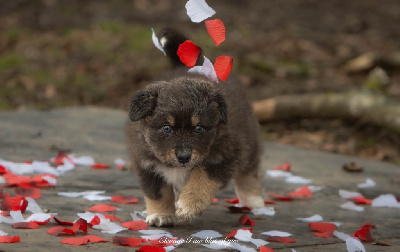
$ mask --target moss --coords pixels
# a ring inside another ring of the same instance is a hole
[[[142,52],[145,48],[149,48],[152,44],[151,35],[152,33],[150,28],[135,27],[131,27],[127,32],[126,37],[127,35],[127,49],[134,52]]]

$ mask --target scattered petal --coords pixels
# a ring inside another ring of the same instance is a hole
[[[280,170],[267,170],[266,173],[268,176],[273,177],[288,177],[292,176],[292,173],[286,171]]]
[[[205,25],[207,30],[214,42],[217,46],[225,40],[225,36],[226,30],[223,22],[219,19],[216,19],[212,20],[207,20],[205,21]]]
[[[223,237],[219,232],[212,230],[203,230],[201,231],[196,233],[191,235],[191,236],[196,237],[201,239],[205,239],[210,238],[208,239],[215,238]]]
[[[293,199],[293,197],[289,196],[283,196],[273,193],[268,193],[269,196],[276,200],[285,201],[292,201]]]
[[[215,71],[213,64],[211,62],[207,57],[203,56],[204,59],[203,64],[202,66],[195,66],[189,69],[188,72],[191,73],[196,73],[201,74],[205,76],[210,80],[215,82],[218,83],[218,78]]]
[[[11,243],[20,242],[20,237],[18,236],[12,236],[14,237],[6,236],[0,236],[0,243]]]
[[[288,193],[292,197],[312,197],[312,193],[308,186],[303,186],[298,189]]]
[[[111,200],[112,197],[111,196],[95,195],[86,195],[82,197],[84,198],[91,201],[100,201]]]
[[[40,226],[36,223],[32,222],[17,222],[12,224],[12,228],[17,229],[38,229],[39,227]]]
[[[83,245],[87,244],[89,240],[87,238],[83,237],[75,237],[73,238],[65,238],[61,240],[62,245],[63,244],[76,245]]]
[[[264,246],[260,246],[259,251],[260,252],[274,252],[274,250],[270,248]]]
[[[147,229],[148,226],[146,222],[142,220],[136,220],[138,221],[133,221],[121,223],[122,226],[127,228],[131,230],[142,230]]]
[[[139,202],[139,201],[136,197],[132,195],[133,196],[125,196],[115,195],[111,197],[111,201],[118,203],[125,204],[134,204]]]
[[[233,198],[235,199],[224,199],[226,202],[234,204],[238,204],[239,203],[239,199],[237,198]]]
[[[231,213],[247,213],[251,212],[252,209],[248,207],[244,206],[240,207],[234,206],[224,206],[228,208]]]
[[[105,169],[109,168],[109,165],[104,164],[100,163],[95,163],[91,165],[92,168],[101,169]]]
[[[346,243],[347,249],[348,252],[365,252],[365,249],[362,243],[358,240],[352,237],[350,237],[346,239]]]
[[[253,226],[255,225],[255,221],[250,219],[245,213],[244,215],[242,215],[239,219],[239,223],[241,223],[243,225],[248,225]]]
[[[41,194],[40,189],[36,188],[22,188],[18,187],[14,189],[17,196],[28,197],[35,199],[37,199],[41,197]]]
[[[291,164],[289,163],[285,163],[273,169],[276,170],[281,170],[283,171],[290,172],[291,168]]]
[[[101,212],[110,212],[117,211],[117,207],[105,204],[97,204],[99,205],[95,205],[87,209],[86,210],[86,211]]]
[[[351,236],[342,232],[336,231],[336,229],[333,233],[334,236],[344,241],[346,241],[346,239],[351,237]]]
[[[90,195],[96,195],[103,194],[106,192],[104,191],[100,191],[92,190],[92,191],[74,192],[58,192],[58,195],[61,196],[74,198],[78,197],[82,197]]]
[[[307,179],[300,176],[292,176],[288,177],[285,181],[288,183],[297,184],[308,184],[312,183],[312,179]]]
[[[177,54],[179,57],[182,63],[188,67],[191,68],[196,64],[198,58],[201,54],[202,52],[201,48],[196,45],[191,41],[187,40],[178,46]]]
[[[357,187],[358,188],[371,188],[376,186],[376,184],[372,179],[368,178],[367,177],[366,182],[358,184]]]
[[[323,219],[321,215],[315,214],[317,215],[310,216],[312,217],[302,218],[297,218],[295,219],[301,221],[306,222],[321,222]]]
[[[331,223],[321,222],[312,222],[307,224],[314,230],[318,232],[313,232],[313,235],[320,237],[323,237],[328,238],[333,237],[333,233],[337,228],[337,226]]]
[[[271,236],[267,238],[268,243],[269,242],[273,242],[288,243],[294,243],[297,241],[294,239],[285,237],[275,236]]]
[[[372,200],[368,199],[367,199],[363,196],[358,196],[348,199],[349,200],[354,203],[357,204],[370,205],[372,204]]]
[[[110,221],[111,220],[106,219],[103,221],[101,221],[101,223],[97,225],[93,225],[92,228],[101,230],[102,233],[113,234],[126,230],[128,230],[128,228],[122,227],[122,226]]]
[[[103,242],[109,242],[109,240],[107,240],[95,235],[87,235],[83,237],[87,238],[89,241],[90,242],[96,243]]]
[[[229,56],[220,56],[218,57],[217,57],[214,64],[214,68],[217,76],[220,80],[225,81],[228,77],[228,76],[231,71],[233,63],[233,58]]]
[[[357,192],[355,192],[339,189],[339,194],[341,198],[348,199],[353,198],[358,196],[362,196],[361,193]]]
[[[396,208],[400,208],[400,204],[397,200],[395,196],[391,194],[383,194],[385,195],[381,195],[376,198],[372,200],[371,206],[374,207],[387,207]]]
[[[165,248],[161,247],[148,245],[143,245],[145,246],[141,246],[138,250],[135,251],[142,252],[164,252],[166,251]]]
[[[365,227],[363,227],[355,231],[355,235],[354,233],[353,237],[356,237],[363,241],[368,242],[370,243],[375,241],[375,240],[372,236],[370,232],[371,227],[369,226]]]
[[[187,14],[190,18],[192,22],[199,23],[208,18],[212,16],[216,13],[205,1],[206,0],[189,0],[185,5],[186,11],[187,9]]]
[[[164,230],[152,229],[150,230],[139,230],[140,233],[147,235],[152,235],[165,234],[169,234],[171,233]]]
[[[20,196],[15,196],[17,197],[9,197],[5,198],[2,200],[0,210],[5,211],[19,211],[23,212],[26,210],[28,203],[28,202],[25,198]]]
[[[282,237],[289,237],[293,235],[291,233],[274,230],[270,230],[272,231],[269,231],[261,233],[261,235],[273,236]]]
[[[349,201],[345,203],[340,206],[343,209],[355,211],[362,212],[360,211],[364,211],[364,207],[355,205],[353,202]]]
[[[120,169],[123,169],[127,164],[128,163],[124,160],[120,158],[118,158],[114,160],[114,164]],[[153,42],[159,50],[160,49],[164,54],[165,56],[166,54],[161,45],[158,39],[155,35],[154,31],[152,28],[153,38]],[[158,46],[159,44],[160,48],[157,46],[155,41],[154,40],[154,36],[156,39],[157,42],[158,40]]]
[[[62,233],[69,234],[75,234],[75,231],[72,230],[61,226],[56,226],[58,227],[54,227],[47,230],[47,234],[54,236],[57,236]]]
[[[105,218],[111,221],[118,221],[121,219],[113,215],[103,214]],[[90,223],[93,225],[98,225],[96,224]],[[98,218],[97,215],[96,217]]]

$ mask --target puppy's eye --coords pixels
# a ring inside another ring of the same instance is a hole
[[[170,125],[164,125],[162,128],[163,132],[166,133],[171,133],[172,131],[172,129]]]
[[[197,125],[195,128],[195,132],[198,133],[202,133],[204,131],[204,127],[200,125]]]

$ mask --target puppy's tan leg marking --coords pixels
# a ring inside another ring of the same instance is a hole
[[[255,174],[248,174],[250,175],[238,176],[235,177],[235,190],[236,194],[239,199],[240,204],[253,208],[259,208],[264,206],[264,201],[262,195],[262,191],[260,181]]]
[[[180,222],[189,221],[201,214],[201,212],[207,208],[210,204],[216,193],[220,188],[222,184],[216,181],[210,179],[204,169],[200,168],[196,168],[192,171],[186,184],[183,188],[179,198],[176,204],[176,216]]]
[[[161,191],[162,196],[159,200],[154,200],[147,197],[144,197],[146,205],[147,215],[146,221],[149,225],[161,227],[162,226],[173,226],[173,220],[175,213],[175,207],[174,203],[175,199],[174,193],[172,187],[164,185]]]

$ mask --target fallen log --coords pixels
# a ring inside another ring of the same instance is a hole
[[[389,129],[400,134],[400,103],[394,101],[389,99],[383,95],[374,94],[367,92],[351,92],[347,93],[308,94],[300,95],[290,95],[277,97],[259,101],[253,103],[253,108],[259,122],[263,122],[304,118],[341,119],[345,119],[357,121]]]

